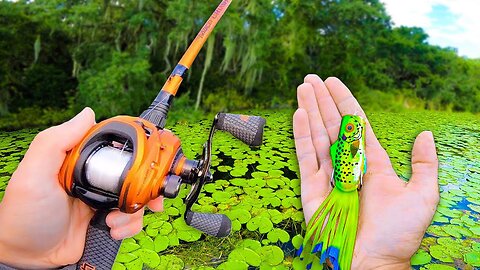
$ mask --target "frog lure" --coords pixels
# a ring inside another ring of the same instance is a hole
[[[365,131],[366,123],[364,119],[356,115],[345,115],[342,119],[338,139],[330,148],[333,170],[330,182],[333,189],[314,214],[308,224],[303,244],[297,253],[306,269],[322,269],[327,257],[335,270],[345,270],[350,269],[357,232],[359,213],[359,192],[362,186],[363,176],[366,172],[367,166],[365,151]],[[320,258],[319,263],[315,263],[318,259],[317,254]]]

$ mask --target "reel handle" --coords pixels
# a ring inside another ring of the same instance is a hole
[[[122,241],[111,238],[110,233],[110,229],[106,223],[106,217],[110,210],[98,210],[91,220],[87,232],[86,241],[83,255],[77,265],[77,270],[88,269],[106,270],[111,269],[116,257]]]
[[[185,214],[185,220],[188,225],[197,229],[209,235],[216,237],[225,237],[229,235],[231,230],[231,220],[225,215],[221,214],[205,213],[201,213],[188,210]]]
[[[238,139],[251,146],[259,146],[262,144],[263,136],[263,129],[267,121],[263,118],[258,116],[252,116],[236,114],[222,113],[217,113],[215,127],[219,130],[227,131],[228,132]]]

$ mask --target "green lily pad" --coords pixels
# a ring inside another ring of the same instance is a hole
[[[284,230],[276,228],[277,229],[274,229],[269,232],[268,231],[267,238],[273,243],[279,241],[283,243],[285,243],[289,241],[290,239],[290,235]]]
[[[247,229],[250,231],[254,231],[258,229],[259,232],[262,233],[266,233],[273,229],[273,223],[267,218],[262,216],[258,216],[251,219],[250,220],[247,224]]]
[[[445,247],[444,247],[440,245],[435,245],[430,247],[430,252],[431,256],[443,262],[453,262],[453,260],[449,255],[445,253]]]
[[[260,256],[262,259],[262,263],[266,263],[270,266],[275,266],[279,264],[283,261],[284,257],[284,254],[282,250],[277,246],[263,246],[259,251]]]
[[[231,198],[231,194],[227,192],[221,191],[215,191],[214,193],[213,191],[212,198],[217,202],[225,202],[229,199]]]
[[[227,216],[232,220],[238,220],[241,224],[245,224],[246,223],[251,219],[251,215],[250,212],[245,209],[236,209],[227,213]]]
[[[234,177],[240,177],[245,175],[248,171],[248,169],[246,168],[234,168],[234,169],[230,171],[230,175]]]
[[[476,236],[480,236],[480,226],[474,226],[469,228],[471,232],[475,234]]]
[[[268,173],[263,172],[259,171],[255,171],[257,172],[254,172],[251,174],[253,178],[262,179],[263,179],[268,176]]]
[[[260,256],[254,251],[252,249],[241,247],[243,248],[239,248],[235,249],[229,254],[228,259],[230,261],[243,261],[252,266],[260,266],[261,260]]]
[[[251,239],[245,239],[243,240],[237,244],[237,248],[248,248],[254,251],[256,251],[260,249],[261,247],[261,245],[259,241]]]
[[[292,244],[297,250],[300,249],[300,248],[303,243],[304,239],[302,235],[295,235],[292,239]]]
[[[140,249],[140,245],[134,242],[128,242],[124,240],[121,245],[119,251],[119,253],[128,253],[134,251],[138,249]]]
[[[145,265],[151,268],[153,268],[159,265],[160,262],[160,258],[158,254],[154,251],[147,249],[141,249],[134,252],[136,253],[143,262]]]
[[[424,267],[422,267],[422,269],[429,270],[455,270],[457,269],[451,266],[439,264],[429,264]]]
[[[249,266],[246,262],[242,261],[230,261],[230,260],[228,261],[223,263],[218,266],[217,269],[222,270],[247,270]]]
[[[130,262],[126,263],[124,263],[125,268],[129,270],[142,270],[143,268],[143,261],[139,258],[136,259]]]
[[[173,228],[177,230],[177,235],[178,239],[188,242],[193,242],[198,240],[201,236],[202,235],[200,231],[192,227],[188,226],[185,222],[185,221],[182,217],[173,221],[172,226],[173,224]]]
[[[112,270],[124,270],[127,268],[124,265],[118,262],[114,262],[114,264],[112,266]]]
[[[418,250],[411,258],[411,265],[422,265],[426,264],[430,262],[432,258],[429,253],[424,250]]]
[[[156,253],[163,251],[167,249],[169,244],[169,239],[167,236],[163,235],[157,235],[154,240],[154,249]]]
[[[131,253],[119,253],[116,258],[116,261],[120,263],[127,263],[133,261],[139,257]]]
[[[473,251],[473,252],[466,253],[464,256],[464,261],[468,264],[476,267],[480,266],[480,252]]]
[[[142,238],[141,238],[138,243],[143,249],[147,249],[154,250],[154,243],[152,239],[150,237],[146,236]]]

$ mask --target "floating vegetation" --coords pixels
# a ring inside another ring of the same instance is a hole
[[[225,213],[232,221],[232,235],[222,239],[207,236],[186,225],[182,217],[185,207],[182,200],[189,191],[183,188],[178,198],[165,200],[165,211],[161,213],[146,212],[143,230],[133,238],[124,240],[114,266],[115,270],[155,269],[290,269],[299,262],[293,255],[303,240],[302,235],[305,227],[300,196],[300,183],[292,133],[291,117],[293,112],[258,111],[253,113],[267,118],[264,137],[264,144],[259,150],[253,150],[227,134],[219,132],[213,146],[212,167],[216,181],[206,184],[193,210],[204,212]],[[479,165],[480,153],[480,117],[467,114],[457,114],[433,112],[410,112],[402,114],[382,113],[371,113],[369,118],[380,141],[389,154],[396,171],[406,181],[411,176],[410,159],[412,144],[416,135],[423,130],[432,130],[435,136],[440,162],[439,176],[441,198],[437,213],[423,240],[419,251],[412,257],[411,264],[414,269],[430,270],[473,269],[480,266],[480,169]],[[0,201],[9,179],[38,130],[22,130],[15,132],[0,132]],[[170,128],[181,138],[185,155],[192,158],[201,154],[201,146],[207,137],[210,119],[203,122],[192,124],[179,124]]]

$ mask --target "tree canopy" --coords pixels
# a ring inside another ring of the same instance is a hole
[[[205,110],[229,110],[253,107],[293,107],[297,87],[307,73],[318,73],[321,77],[336,76],[342,79],[360,99],[373,101],[379,97],[407,97],[418,102],[420,108],[480,112],[480,60],[460,58],[454,48],[443,48],[427,44],[428,36],[423,29],[414,27],[394,27],[382,3],[377,0],[318,0],[286,1],[234,0],[189,72],[179,94],[189,101],[181,104],[196,105]],[[93,107],[99,117],[107,117],[118,114],[138,114],[149,104],[197,32],[218,4],[218,0],[128,0],[68,0],[44,0],[24,1],[16,2],[0,1],[0,115],[18,112],[21,108],[38,107],[55,109]]]

